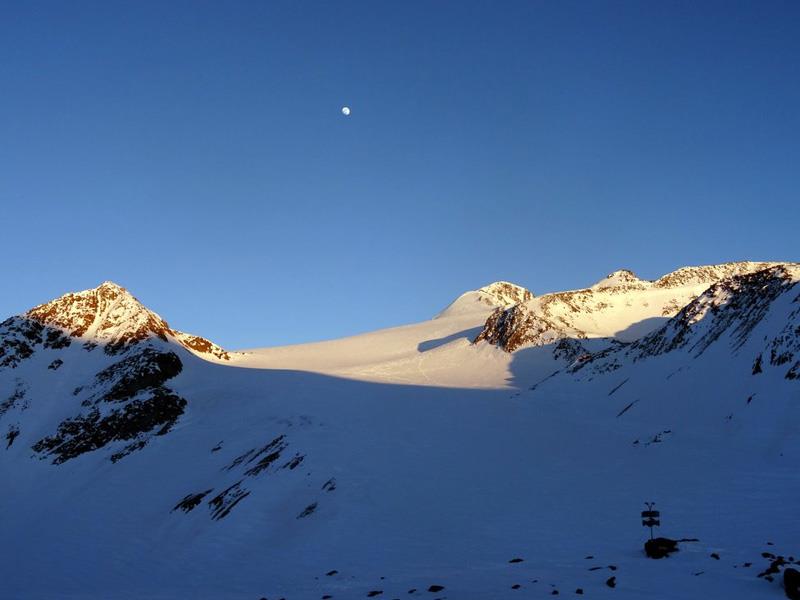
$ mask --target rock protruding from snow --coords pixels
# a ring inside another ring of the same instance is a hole
[[[205,338],[190,334],[173,330],[174,337],[185,347],[193,351],[197,354],[204,356],[212,356],[221,360],[230,360],[230,355],[226,350]]]
[[[475,343],[485,340],[490,343],[501,347],[508,352],[512,352],[523,346],[543,346],[567,337],[578,338],[586,337],[585,333],[573,329],[567,330],[562,323],[554,321],[544,315],[523,305],[518,305],[505,310],[501,308],[496,309],[488,319],[484,328],[476,338]]]
[[[498,281],[478,289],[464,293],[439,314],[436,318],[451,316],[496,308],[508,308],[531,299],[535,296],[526,288],[509,282]]]
[[[760,374],[769,366],[785,369],[784,376],[787,380],[800,378],[800,289],[800,264],[787,263],[754,272],[734,275],[712,284],[707,290],[654,332],[631,344],[608,352],[597,353],[571,367],[572,372],[587,368],[595,374],[615,370],[628,360],[634,362],[679,350],[682,350],[697,358],[719,340],[726,340],[732,352],[737,353],[747,345],[757,352],[752,361],[752,374]]]
[[[653,287],[670,288],[704,284],[709,285],[730,277],[752,273],[783,264],[778,262],[763,262],[743,261],[741,262],[732,262],[715,265],[683,267],[665,275],[653,282]]]
[[[528,289],[512,283],[503,281],[498,281],[481,288],[477,291],[501,306],[512,306],[524,302],[533,298],[533,295]]]
[[[91,385],[76,389],[72,396],[82,395],[79,413],[66,419],[59,424],[56,432],[37,441],[31,449],[44,456],[52,456],[55,465],[114,444],[118,444],[110,459],[115,462],[146,445],[150,438],[168,433],[183,413],[188,401],[178,395],[164,383],[181,373],[183,366],[179,357],[173,352],[163,352],[147,346],[134,351],[98,373]]]
[[[151,337],[157,337],[165,341],[172,330],[160,316],[146,308],[123,287],[108,281],[95,288],[75,293],[69,293],[45,304],[40,305],[27,312],[24,316],[43,325],[63,330],[71,337],[77,337],[105,347],[107,353],[114,354],[135,343]]]

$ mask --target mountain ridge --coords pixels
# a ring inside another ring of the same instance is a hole
[[[780,593],[778,582],[756,576],[770,566],[763,553],[796,557],[797,519],[786,507],[800,502],[797,384],[800,354],[800,266],[790,262],[759,269],[752,264],[700,273],[700,277],[726,275],[706,286],[693,271],[662,287],[640,285],[625,273],[610,286],[538,296],[499,310],[487,305],[418,323],[329,342],[230,353],[228,361],[186,347],[187,340],[126,298],[83,297],[8,319],[0,327],[0,477],[14,483],[0,498],[0,535],[15,542],[4,562],[4,594],[11,598],[164,597],[315,600],[322,597],[401,597],[413,590],[441,589],[449,598],[506,600],[582,589],[589,595],[611,594],[622,599],[724,597],[739,600],[766,600]],[[650,561],[640,549],[646,535],[637,522],[642,500],[657,500],[667,537],[692,538],[670,561]],[[494,321],[494,338],[473,342]],[[518,315],[501,330],[499,315]],[[510,340],[523,341],[511,351],[501,346]]]

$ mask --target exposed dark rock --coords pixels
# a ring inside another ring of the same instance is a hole
[[[510,560],[509,559],[509,563],[519,563],[523,562],[524,559],[520,558],[517,557]]]
[[[5,438],[6,436],[7,444],[6,449],[9,449],[20,432],[18,426],[14,425],[10,425],[7,432]]]
[[[209,354],[223,360],[230,360],[230,356],[227,351],[206,339],[199,336],[172,331],[181,344],[190,349],[202,354]]]
[[[9,411],[13,409],[25,410],[27,407],[27,401],[25,400],[28,388],[26,384],[23,381],[17,380],[14,392],[6,399],[0,402],[0,418]]]
[[[367,596],[370,597],[375,597],[383,594],[383,591],[381,590],[373,590],[369,592],[368,592]]]
[[[141,449],[145,447],[147,443],[147,439],[138,439],[127,445],[120,450],[114,453],[110,456],[110,460],[115,463],[133,452]]]
[[[611,588],[615,588],[616,586],[616,577],[612,576],[605,582],[607,586]]]
[[[49,371],[50,370],[56,370],[61,366],[63,365],[63,360],[61,359],[57,359],[53,361],[48,366]]]
[[[660,537],[646,541],[644,548],[647,556],[654,559],[660,559],[669,556],[670,553],[678,551],[677,542],[678,541],[667,538]]]
[[[632,344],[631,348],[636,358],[661,354],[689,345],[689,351],[698,356],[726,332],[730,331],[733,350],[739,349],[749,338],[750,333],[765,315],[776,298],[794,286],[791,275],[784,266],[776,266],[759,271],[738,275],[714,283],[700,296],[686,306],[660,329]],[[698,336],[694,336],[696,322],[706,313],[711,318],[703,319],[706,324]],[[753,372],[759,372],[761,361],[759,355],[753,368]]]
[[[104,417],[96,406],[86,413],[66,420],[59,425],[56,434],[37,441],[32,447],[34,451],[54,455],[53,464],[60,464],[87,452],[99,449],[114,441],[131,440],[144,434],[163,435],[168,432],[183,412],[187,404],[186,400],[174,394],[167,388],[155,388],[142,397],[138,397],[121,406],[105,412]],[[146,441],[141,440],[129,448],[132,450],[142,448]],[[117,452],[116,459],[121,457]]]
[[[434,585],[429,586],[428,591],[433,593],[441,591],[445,589],[444,586],[434,584]]]
[[[768,555],[773,559],[768,567],[763,571],[756,576],[762,579],[762,577],[772,582],[772,577],[770,576],[780,573],[780,568],[788,564],[784,557],[780,556]],[[762,557],[765,554],[770,554],[768,553],[762,553]]]
[[[213,498],[208,502],[211,512],[211,516],[213,520],[219,520],[227,516],[236,505],[250,494],[250,491],[241,487],[242,480],[229,487]]]
[[[326,576],[333,576],[338,574],[338,571],[336,570],[332,570],[328,572],[327,571]]]
[[[720,558],[719,554],[715,553],[711,553],[710,556],[712,558],[716,560],[720,560]]]
[[[793,568],[786,568],[783,573],[783,583],[786,596],[792,600],[800,600],[800,571]]]
[[[285,469],[293,470],[303,462],[305,456],[298,453],[291,459],[286,463],[281,467]]]
[[[178,375],[182,370],[182,363],[176,354],[172,352],[164,352],[151,348],[145,348],[127,357],[98,373],[95,386],[102,385],[110,386],[103,395],[103,399],[108,402],[127,400],[143,390],[159,387],[168,380]]]
[[[296,518],[299,519],[304,518],[314,513],[317,508],[318,504],[319,503],[315,502],[306,507]]]
[[[12,317],[0,323],[0,367],[16,368],[20,362],[32,356],[39,346],[52,349],[60,349],[70,345],[70,340],[62,331],[48,327],[30,318],[24,317]]]
[[[623,408],[622,408],[616,416],[617,417],[619,417],[623,415],[639,401],[639,399],[636,399],[628,404]]]
[[[267,468],[276,460],[280,457],[280,453],[289,445],[285,442],[285,435],[280,435],[269,442],[259,449],[254,448],[237,457],[224,469],[229,471],[243,463],[248,464],[265,455],[257,464],[245,473],[247,475],[256,475]]]
[[[334,491],[336,488],[336,480],[335,478],[331,478],[324,483],[322,487],[322,490],[330,492]]]
[[[203,499],[207,495],[213,490],[210,489],[203,492],[186,495],[172,510],[173,513],[176,510],[180,509],[187,513],[194,509]]]

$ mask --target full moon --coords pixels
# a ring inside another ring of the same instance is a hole
[[[341,110],[342,114],[346,116],[349,116],[351,112],[350,108],[348,106],[344,106]]]

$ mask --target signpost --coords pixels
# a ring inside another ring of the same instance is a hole
[[[650,531],[650,539],[653,540],[653,527],[657,527],[660,526],[660,512],[652,509],[656,506],[654,502],[645,502],[647,510],[641,512],[642,522],[643,526],[649,527]]]

